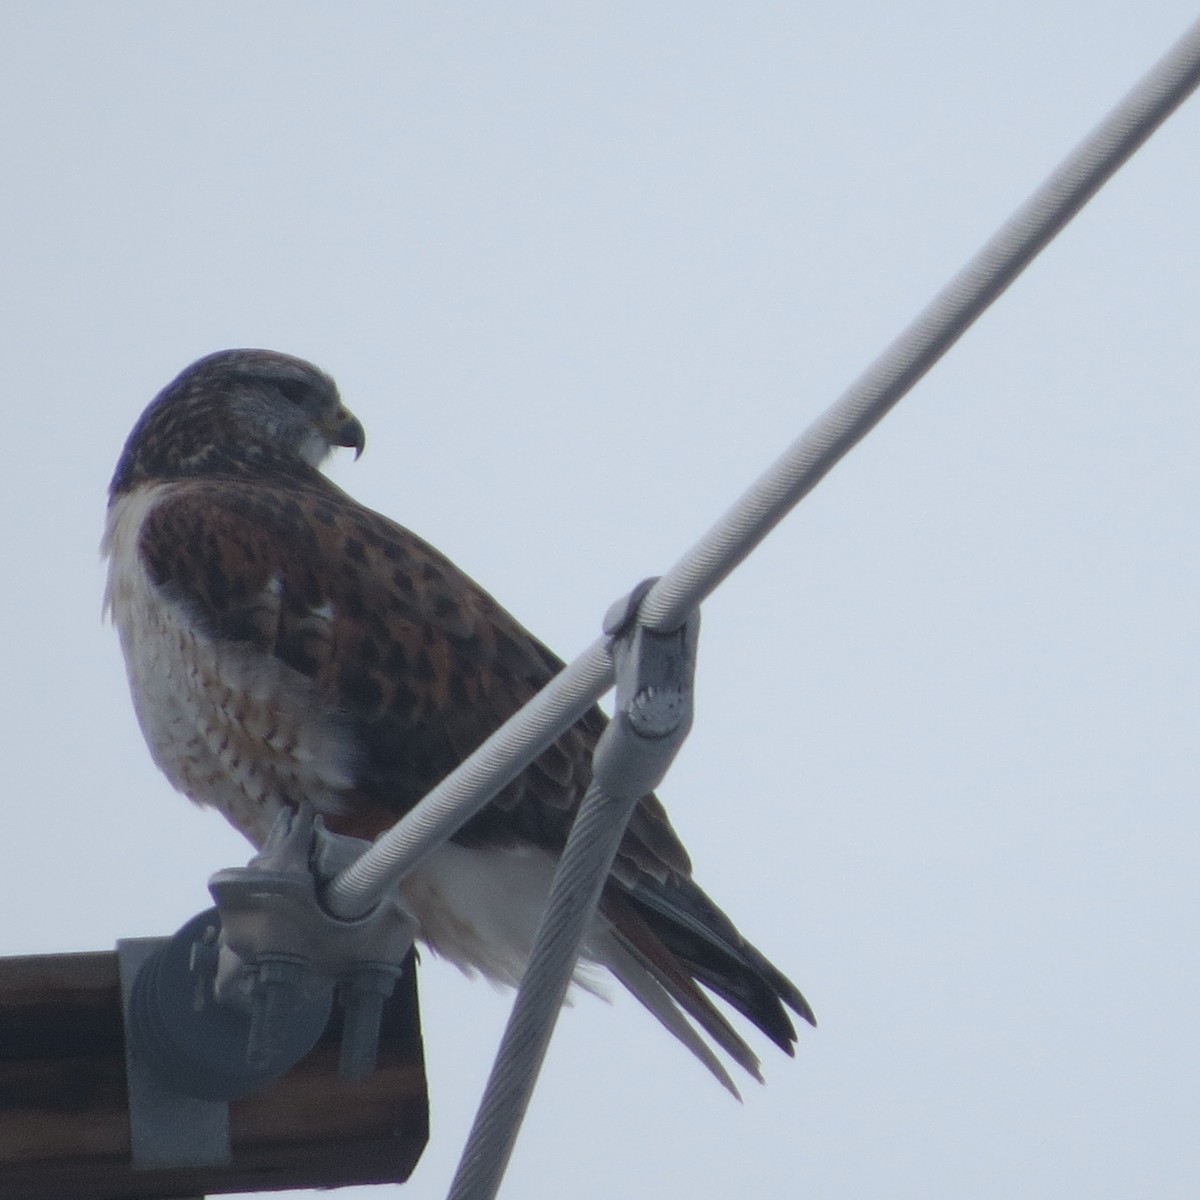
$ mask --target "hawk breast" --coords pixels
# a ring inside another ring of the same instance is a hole
[[[157,506],[171,499],[172,484],[143,487],[117,499],[110,510],[103,546],[110,565],[105,602],[121,639],[135,711],[154,759],[175,787],[199,804],[215,806],[255,844],[260,844],[282,806],[305,800],[327,814],[340,811],[344,792],[352,787],[354,750],[348,733],[315,693],[315,682],[276,658],[257,653],[246,643],[216,636],[187,597],[188,588],[155,582],[146,564],[147,519]],[[268,575],[254,608],[265,623],[279,603],[279,581]],[[314,634],[334,614],[313,613]]]

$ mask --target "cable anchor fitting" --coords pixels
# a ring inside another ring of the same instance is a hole
[[[217,1001],[249,1010],[251,1025],[248,1059],[278,1060],[281,1041],[286,1046],[295,1014],[319,995],[328,1009],[335,993],[344,1009],[340,1075],[356,1079],[373,1071],[384,1002],[391,995],[413,941],[413,928],[395,901],[381,901],[366,913],[349,920],[333,916],[321,902],[321,891],[328,881],[363,852],[370,843],[329,832],[309,807],[283,811],[259,854],[245,867],[217,872],[208,882],[222,921],[213,991]]]
[[[657,580],[648,578],[609,608],[602,627],[611,640],[609,648],[613,660],[616,686],[614,715],[598,743],[593,756],[593,776],[610,797],[636,800],[657,788],[690,730],[693,718],[694,675],[700,620],[699,610],[694,610],[676,629],[664,632],[642,625],[638,618],[641,603]]]
[[[413,927],[394,900],[383,901],[353,921],[332,917],[320,902],[321,890],[334,875],[368,846],[363,840],[331,834],[309,808],[282,812],[261,850],[246,867],[218,871],[208,883],[217,906],[192,919],[161,946],[133,964],[127,1003],[128,1042],[137,1071],[179,1096],[218,1103],[251,1094],[290,1069],[311,1051],[327,1026],[336,993],[344,1008],[340,1074],[347,1079],[365,1076],[374,1068],[384,1003],[391,994],[413,942]]]

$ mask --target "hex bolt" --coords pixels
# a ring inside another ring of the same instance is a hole
[[[266,1069],[281,1058],[288,1041],[289,1020],[297,1005],[297,994],[304,975],[305,960],[289,955],[263,955],[258,960],[253,996],[246,1062],[254,1069]]]
[[[358,968],[342,981],[339,988],[339,997],[344,1009],[344,1016],[339,1065],[339,1076],[345,1079],[359,1079],[371,1073],[375,1067],[384,1001],[392,994],[399,970],[384,964],[369,964]]]

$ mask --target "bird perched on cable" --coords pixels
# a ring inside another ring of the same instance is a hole
[[[344,408],[332,379],[302,359],[248,348],[219,352],[194,363],[156,397],[135,425],[112,477],[104,549],[110,566],[105,602],[119,633],[137,716],[156,762],[174,786],[199,804],[214,807],[258,846],[282,808],[310,804],[335,832],[371,839],[391,825],[557,673],[563,664],[472,580],[418,536],[352,500],[317,469],[335,446],[363,451],[364,427]],[[760,1079],[757,1058],[706,992],[722,997],[790,1055],[796,1035],[786,1007],[811,1022],[812,1012],[797,988],[743,937],[692,880],[690,862],[659,801],[650,794],[634,810],[585,947],[584,958],[607,968],[736,1095],[726,1070],[684,1012],[745,1069]],[[606,718],[594,708],[399,885],[401,904],[425,944],[469,973],[511,984],[519,982],[544,907],[554,865],[589,779],[591,755]]]

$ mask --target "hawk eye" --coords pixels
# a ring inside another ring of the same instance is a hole
[[[308,383],[298,380],[278,380],[275,384],[278,391],[289,401],[299,407],[307,407],[311,404],[312,388]]]

